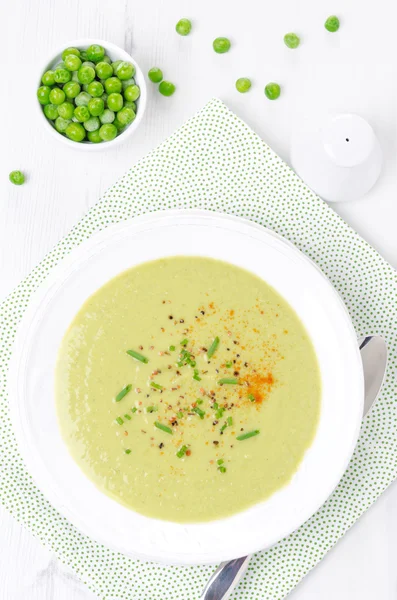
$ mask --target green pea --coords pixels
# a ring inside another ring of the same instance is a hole
[[[99,129],[101,125],[100,120],[96,117],[92,116],[91,118],[84,122],[84,124],[83,124],[85,129],[90,132],[95,131]]]
[[[86,132],[84,128],[80,123],[76,123],[72,122],[67,127],[65,132],[67,137],[73,141],[79,142],[83,140],[86,136]]]
[[[62,54],[62,59],[65,60],[65,58],[69,55],[76,55],[74,56],[80,57],[81,55],[80,51],[78,49],[73,47],[68,47],[70,48],[65,49]]]
[[[81,50],[80,53],[80,57],[82,61],[86,61],[88,57],[87,56],[87,51],[85,50]]]
[[[112,111],[117,112],[122,108],[123,104],[123,97],[118,93],[111,93],[108,97],[107,102],[108,108]]]
[[[135,68],[133,64],[129,62],[123,61],[116,67],[115,74],[121,81],[130,79],[135,73]]]
[[[71,75],[69,71],[66,69],[57,68],[54,73],[54,78],[56,83],[66,83],[71,80]]]
[[[167,96],[171,96],[175,91],[175,86],[173,83],[166,81],[162,81],[159,85],[159,90],[162,95]]]
[[[87,90],[90,95],[94,97],[101,97],[104,92],[104,88],[102,84],[98,81],[94,81],[89,84],[88,83],[88,88]]]
[[[80,83],[79,80],[78,76],[78,72],[77,71],[73,71],[75,72],[72,72],[71,81],[74,82]]]
[[[115,114],[112,110],[108,109],[105,109],[101,115],[99,117],[101,123],[103,124],[107,124],[112,123],[115,119]]]
[[[53,88],[50,92],[49,97],[49,101],[53,104],[58,105],[62,104],[65,100],[66,96],[63,90],[59,88]]]
[[[45,105],[49,103],[50,102],[50,98],[49,97],[52,90],[49,86],[43,85],[45,86],[40,86],[37,91],[37,97],[39,101],[40,104]]]
[[[103,93],[101,97],[103,100],[106,107],[107,105],[108,94],[104,93],[104,95]]]
[[[162,81],[163,77],[163,73],[161,69],[156,67],[152,67],[148,72],[148,79],[154,83],[159,83]]]
[[[54,104],[48,104],[44,106],[44,113],[47,118],[51,120],[55,120],[58,116],[58,107]],[[72,111],[73,113],[73,108]]]
[[[47,86],[51,86],[55,84],[54,71],[52,70],[47,70],[43,75],[41,80],[43,85]]]
[[[112,64],[113,72],[115,73],[116,70],[120,63],[124,61],[121,60],[118,60],[111,63]]]
[[[74,112],[74,105],[68,102],[65,102],[58,106],[58,115],[64,119],[72,119]]]
[[[236,82],[235,86],[236,86],[237,91],[241,92],[239,93],[244,93],[248,92],[251,87],[251,83],[250,79],[246,78],[239,78]]]
[[[91,99],[91,95],[85,92],[82,92],[78,94],[79,95],[75,98],[75,102],[76,106],[88,106],[88,104]]]
[[[107,63],[111,65],[112,62],[109,56],[105,55],[103,59],[102,58],[102,62],[103,62]]]
[[[60,116],[55,120],[55,127],[58,132],[63,133],[65,132],[69,124],[71,124],[71,120],[69,119],[65,119]]]
[[[18,170],[14,170],[16,171],[12,171],[9,175],[9,181],[15,185],[21,185],[25,182],[25,178],[24,174],[20,171]]]
[[[231,43],[229,39],[224,37],[217,37],[213,42],[213,48],[216,53],[224,53],[228,52],[231,46]]]
[[[94,68],[89,66],[84,66],[82,65],[78,71],[78,77],[80,82],[84,84],[88,84],[92,82],[95,78],[96,73]]]
[[[124,125],[118,120],[117,115],[114,121],[113,120],[113,124],[117,129],[119,133],[125,129],[125,125]]]
[[[286,33],[284,37],[284,42],[287,47],[291,49],[295,49],[299,46],[300,42],[300,38],[294,33]]]
[[[91,116],[90,112],[87,106],[77,106],[74,110],[74,115],[79,122],[82,123],[88,120]]]
[[[119,122],[123,125],[127,125],[131,123],[135,118],[136,117],[135,113],[132,109],[127,107],[123,107],[117,114],[117,118]]]
[[[96,72],[98,78],[105,80],[112,76],[113,74],[113,68],[111,65],[104,61],[102,61],[97,64],[95,68]]]
[[[65,57],[65,68],[69,71],[77,71],[80,67],[82,63],[81,59],[77,56],[71,54]]]
[[[53,69],[55,71],[57,69],[64,69],[65,67],[64,61],[60,61]]]
[[[90,84],[84,84],[81,86],[83,91],[88,93],[88,85]]]
[[[81,66],[86,67],[90,67],[94,69],[95,69],[96,64],[91,61],[84,61]]]
[[[104,109],[104,101],[100,98],[93,98],[89,101],[88,105],[88,109],[91,115],[96,117],[103,113]]]
[[[87,49],[87,58],[95,63],[101,62],[103,59],[105,55],[105,51],[103,47],[102,46],[97,44],[92,44],[94,45],[90,45]]]
[[[136,83],[134,78],[132,77],[130,78],[122,81],[122,90],[124,90],[128,87],[135,84]]]
[[[130,108],[136,113],[137,106],[135,102],[131,101],[125,101],[124,103],[124,107],[126,107]]]
[[[63,90],[67,98],[72,99],[76,98],[80,92],[81,88],[80,84],[73,81],[69,81],[71,82],[68,82],[64,85]]]
[[[101,138],[99,133],[99,129],[96,129],[98,130],[88,132],[87,136],[89,141],[93,143],[100,143],[102,142],[102,138]]]
[[[188,35],[191,31],[192,25],[190,20],[186,18],[182,18],[177,22],[176,27],[176,31],[179,35],[184,36]]]
[[[130,101],[134,101],[138,99],[140,95],[140,90],[139,86],[135,85],[134,85],[127,87],[124,92],[124,96],[126,100]]]
[[[340,22],[337,16],[334,15],[327,18],[324,24],[324,27],[330,32],[337,32],[340,26]]]
[[[106,141],[110,141],[114,139],[117,135],[117,128],[112,124],[103,124],[99,130],[99,134],[102,140]]]
[[[280,95],[280,88],[279,84],[272,82],[271,82],[266,85],[265,90],[265,94],[269,100],[273,100],[277,99]]]
[[[117,93],[121,92],[122,88],[122,84],[120,80],[116,77],[111,77],[107,79],[106,78],[104,85],[105,89],[108,94]]]

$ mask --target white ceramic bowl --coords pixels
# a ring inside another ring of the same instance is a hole
[[[115,139],[107,142],[96,143],[92,143],[88,141],[78,142],[74,142],[58,132],[51,124],[44,114],[43,108],[36,98],[35,103],[39,111],[43,127],[52,135],[72,148],[88,152],[106,150],[114,147],[122,143],[135,132],[142,120],[145,112],[147,99],[147,90],[145,78],[137,62],[124,50],[113,43],[98,39],[84,38],[73,40],[65,43],[53,53],[50,59],[46,61],[39,73],[37,88],[42,85],[41,78],[45,71],[52,68],[62,60],[62,53],[66,48],[73,47],[80,49],[86,49],[92,44],[98,44],[104,47],[106,54],[110,57],[112,61],[121,60],[131,62],[135,67],[136,71],[134,78],[141,91],[140,97],[137,101],[137,111],[135,120],[128,126],[124,130],[121,134],[117,135]]]
[[[318,268],[293,246],[269,230],[242,219],[205,211],[183,210],[153,213],[111,226],[74,250],[49,276],[31,303],[19,329],[9,376],[9,395],[13,421],[20,449],[26,464],[36,483],[51,503],[79,529],[101,543],[129,555],[151,560],[183,564],[212,563],[248,554],[270,546],[296,529],[318,509],[334,489],[347,466],[357,441],[363,408],[363,373],[356,337],[348,314],[339,296]],[[108,280],[127,268],[148,260],[180,254],[208,256],[226,261],[247,269],[269,282],[294,308],[305,325],[315,347],[320,367],[323,388],[320,420],[315,438],[292,481],[269,499],[231,517],[206,523],[177,524],[145,517],[126,508],[99,491],[74,462],[59,432],[54,401],[54,368],[59,344],[70,322],[85,300]]]

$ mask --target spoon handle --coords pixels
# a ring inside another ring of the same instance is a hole
[[[213,574],[205,587],[199,600],[226,600],[239,582],[246,570],[251,556],[246,556],[234,560],[223,562]]]

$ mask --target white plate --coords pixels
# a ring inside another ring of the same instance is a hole
[[[346,468],[357,440],[363,407],[363,374],[355,333],[346,310],[337,293],[316,266],[290,244],[272,232],[245,220],[206,211],[187,210],[152,213],[108,228],[74,250],[48,278],[31,303],[19,329],[9,377],[9,388],[12,416],[21,452],[27,466],[37,485],[52,504],[80,530],[100,542],[128,555],[158,561],[182,564],[211,563],[251,553],[270,546],[296,529],[316,511],[332,492]],[[75,314],[88,297],[108,280],[124,270],[147,260],[180,254],[207,256],[227,261],[252,271],[273,286],[296,310],[311,336],[319,361],[323,387],[321,416],[315,439],[291,482],[268,500],[229,518],[205,523],[183,525],[146,518],[122,506],[99,491],[85,476],[71,457],[60,435],[56,417],[54,397],[54,369],[58,348],[65,331]]]

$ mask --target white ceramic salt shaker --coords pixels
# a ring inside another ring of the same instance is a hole
[[[341,202],[358,199],[367,193],[378,179],[382,164],[382,154],[379,142],[372,128],[366,120],[355,114],[339,114],[330,116],[322,120],[306,119],[302,127],[296,130],[292,136],[291,143],[291,163],[294,170],[317,195],[330,202]]]

